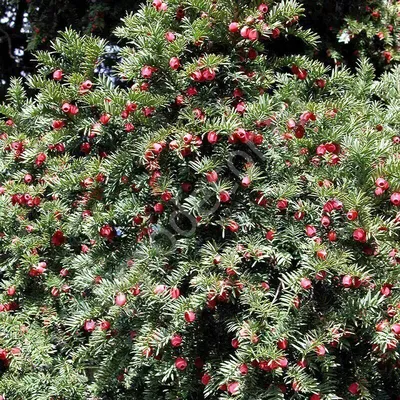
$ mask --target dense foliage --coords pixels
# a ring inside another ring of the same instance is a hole
[[[390,67],[394,62],[399,60],[399,33],[400,3],[392,0],[376,1],[359,0],[355,1],[331,1],[323,0],[311,1],[305,0],[306,16],[304,25],[309,26],[321,36],[318,58],[323,61],[332,64],[344,64],[352,68],[356,65],[360,57],[367,56],[374,65],[379,74]]]
[[[72,28],[86,34],[93,33],[109,40],[111,44],[115,45],[116,39],[112,33],[122,17],[138,8],[140,2],[128,0],[0,0],[0,101],[4,100],[5,93],[12,77],[30,74],[34,73],[36,65],[33,61],[32,50],[50,50],[51,43],[57,36],[58,32],[68,28]],[[108,65],[113,62],[112,56],[107,58]]]
[[[36,65],[33,61],[32,50],[48,50],[59,32],[69,27],[86,34],[93,33],[107,39],[114,50],[119,43],[113,32],[122,17],[140,7],[140,1],[131,0],[0,0],[0,99],[4,100],[5,92],[12,76],[23,76],[33,73]],[[393,0],[355,0],[351,1],[335,0],[302,0],[306,12],[299,22],[304,28],[310,28],[322,38],[318,50],[318,59],[330,65],[340,63],[354,68],[361,55],[366,55],[370,58],[379,74],[389,67],[399,56],[398,44],[399,30],[399,3]],[[107,66],[115,63],[114,53],[109,51],[106,60]],[[290,51],[286,43],[284,47],[276,46],[275,51]],[[295,46],[300,46],[298,41]]]
[[[2,276],[0,302],[0,393],[7,399],[248,399],[395,399],[400,391],[398,340],[400,336],[399,247],[400,165],[400,68],[394,68],[376,81],[374,66],[361,58],[354,73],[342,66],[331,67],[311,57],[319,38],[300,24],[303,7],[293,0],[260,3],[202,0],[154,2],[125,18],[115,35],[126,43],[116,69],[121,84],[95,72],[105,53],[106,41],[67,30],[54,42],[52,52],[38,52],[38,74],[12,83],[2,112],[0,151],[0,264]],[[26,89],[35,93],[33,99],[25,93]]]

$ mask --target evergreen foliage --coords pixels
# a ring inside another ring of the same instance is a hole
[[[0,301],[0,392],[6,400],[95,399],[396,399],[400,389],[399,357],[400,319],[399,267],[400,145],[400,67],[395,67],[376,80],[374,65],[362,57],[355,73],[340,65],[332,68],[310,56],[319,43],[318,36],[298,23],[305,10],[296,0],[281,0],[264,4],[226,0],[170,0],[167,4],[157,0],[125,18],[115,34],[125,43],[115,72],[122,84],[96,72],[107,49],[105,40],[67,30],[54,41],[52,51],[37,53],[38,71],[25,82],[15,78],[1,107],[0,133],[0,266],[2,275]],[[296,52],[284,51],[286,43],[303,43]]]

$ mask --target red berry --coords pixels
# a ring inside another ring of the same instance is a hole
[[[179,58],[175,57],[172,57],[169,62],[170,68],[174,70],[175,70],[179,69],[181,65],[180,62]]]
[[[342,279],[342,285],[346,288],[350,288],[353,284],[353,280],[351,276],[349,275],[345,275]]]
[[[298,71],[297,76],[299,80],[304,80],[306,79],[308,74],[306,70],[304,69],[299,69],[299,73]]]
[[[297,363],[297,365],[298,365],[302,368],[306,368],[308,364],[306,360],[302,359],[301,361],[300,359]]]
[[[147,79],[151,78],[151,77],[153,73],[153,68],[149,66],[145,66],[141,69],[141,73],[142,77]]]
[[[241,185],[246,188],[250,186],[251,182],[250,178],[247,176],[243,177],[242,180]]]
[[[396,206],[400,206],[400,192],[396,192],[392,194],[390,198],[391,203]]]
[[[115,298],[115,303],[116,305],[121,307],[125,305],[127,302],[126,296],[125,294],[120,292],[120,293],[117,294]]]
[[[46,154],[42,153],[39,153],[36,158],[35,160],[35,164],[39,167],[43,165],[45,162],[47,158]]]
[[[64,103],[61,108],[63,109],[61,110],[65,113],[68,113],[70,111],[71,105],[68,103]]]
[[[179,347],[182,343],[182,337],[180,335],[176,334],[174,334],[170,340],[172,346],[175,347]]]
[[[63,77],[63,71],[60,69],[59,69],[53,72],[53,79],[57,81],[61,80]]]
[[[326,271],[322,270],[318,272],[317,272],[315,277],[316,277],[317,280],[321,281],[326,279],[327,273]]]
[[[172,198],[172,193],[171,193],[167,191],[165,191],[161,196],[162,200],[166,202],[170,201]]]
[[[316,234],[316,228],[314,226],[308,225],[305,227],[306,235],[309,237],[314,237]]]
[[[95,329],[96,325],[94,321],[92,320],[86,320],[84,324],[84,330],[86,330],[88,332],[93,332]]]
[[[233,395],[237,394],[239,392],[240,386],[239,382],[232,382],[228,384],[227,387],[228,392]]]
[[[258,10],[262,13],[264,14],[268,12],[269,8],[268,9],[268,5],[263,3],[264,4],[260,4],[258,7]]]
[[[375,185],[379,188],[384,189],[382,190],[387,190],[389,187],[389,183],[383,178],[379,178],[375,181]]]
[[[315,350],[317,355],[321,357],[325,356],[326,352],[326,348],[322,345],[318,345]]]
[[[229,31],[233,33],[237,33],[239,30],[239,24],[236,22],[231,22],[228,27]]]
[[[107,125],[110,119],[111,119],[111,115],[109,114],[102,114],[100,118],[100,120],[101,124],[106,125]]]
[[[181,370],[185,370],[187,366],[187,362],[185,358],[181,357],[178,357],[175,361],[175,365],[177,369]]]
[[[171,42],[175,40],[175,34],[171,32],[167,32],[165,35],[165,39],[166,38],[168,42]]]
[[[106,224],[108,225],[104,225],[100,228],[99,233],[101,237],[106,238],[110,240],[114,238],[115,234],[115,232],[113,228],[110,225]]]
[[[216,132],[214,131],[210,131],[209,133],[208,131],[207,137],[207,141],[211,144],[213,145],[217,143],[218,139],[218,136]]]
[[[65,243],[66,239],[62,231],[60,230],[58,230],[52,235],[51,242],[54,246],[60,246]]]
[[[209,374],[206,373],[202,375],[201,379],[201,383],[204,385],[208,385],[209,381],[210,383],[211,377]]]
[[[334,231],[330,231],[328,234],[328,240],[332,242],[335,242],[337,239],[337,233]]]
[[[365,230],[361,228],[358,228],[353,232],[353,236],[354,240],[363,243],[365,243],[367,239],[367,235]]]
[[[378,324],[377,323],[375,327],[376,331],[381,332],[383,332],[389,325],[389,324],[388,320],[382,320],[384,321],[380,321]]]
[[[7,360],[7,350],[2,348],[0,348],[0,360],[5,361],[3,360]]]
[[[243,26],[245,27],[242,27],[240,31],[240,35],[244,38],[248,38],[249,33],[250,29],[248,26]]]
[[[390,284],[384,284],[381,288],[380,293],[385,297],[390,297],[391,295],[391,291],[392,285]]]
[[[284,338],[282,339],[280,339],[277,343],[278,348],[282,350],[283,350],[287,349],[288,345],[288,339]]]
[[[64,127],[65,126],[65,122],[61,120],[54,120],[52,123],[52,125],[53,129],[58,130]]]
[[[316,254],[319,259],[324,260],[327,258],[327,251],[323,249],[321,249],[317,251]]]
[[[188,133],[184,135],[183,140],[186,145],[190,144],[193,138],[193,135],[189,133]]]
[[[270,289],[270,285],[266,282],[262,282],[261,285],[262,288],[267,291]]]
[[[348,388],[348,390],[351,394],[355,395],[359,393],[360,389],[360,387],[359,383],[355,382],[351,384],[350,384]]]
[[[269,232],[268,230],[265,236],[267,240],[272,241],[274,239],[275,233],[273,230],[269,230]]]
[[[185,312],[184,317],[186,321],[186,322],[190,323],[194,322],[196,318],[196,314],[193,311],[189,310]]]
[[[321,219],[321,223],[324,227],[328,227],[329,226],[331,222],[329,217],[324,215],[324,217],[323,215]]]
[[[110,329],[111,325],[112,324],[108,321],[104,320],[100,322],[100,329],[104,331],[106,331]]]
[[[248,37],[247,38],[252,41],[254,41],[258,40],[259,36],[259,32],[255,29],[250,29],[248,33]]]
[[[192,184],[188,182],[185,182],[181,184],[181,187],[183,191],[187,193],[191,191],[192,189]]]
[[[358,218],[358,212],[355,210],[351,210],[349,211],[348,211],[346,215],[348,219],[348,220],[353,221]]]
[[[211,81],[215,79],[216,74],[215,70],[214,70],[210,68],[206,68],[202,73],[202,78],[207,81]]]
[[[83,143],[80,147],[80,151],[85,154],[89,154],[91,150],[91,146],[90,143],[86,142],[87,143]]]
[[[170,290],[170,294],[172,299],[177,299],[180,295],[180,290],[177,288],[171,288]]]
[[[154,206],[154,212],[158,214],[162,214],[164,211],[164,205],[161,203],[156,203]]]
[[[10,286],[12,287],[7,288],[7,295],[12,297],[13,296],[14,296],[16,292],[16,287],[14,286]]]
[[[221,202],[221,203],[225,203],[230,201],[230,196],[228,192],[227,191],[223,191],[219,193],[219,198]]]
[[[24,177],[24,181],[27,185],[28,184],[32,183],[33,179],[32,175],[30,174],[26,174]]]
[[[207,181],[211,183],[213,183],[217,181],[218,180],[218,176],[217,172],[213,170],[214,171],[207,172],[206,177]]]
[[[394,324],[393,324],[391,328],[392,332],[396,334],[396,335],[400,335],[400,324],[398,323]]]
[[[90,90],[92,88],[93,84],[90,80],[87,80],[81,84],[81,87],[86,90]]]
[[[232,232],[238,232],[239,228],[239,227],[238,223],[232,220],[230,220],[228,226],[227,224],[227,229],[231,231]]]
[[[279,200],[278,200],[277,204],[277,208],[280,210],[284,210],[288,208],[288,201],[285,199],[281,199]]]
[[[310,279],[306,278],[302,278],[300,281],[300,284],[303,289],[307,290],[311,289],[312,285],[312,283]]]

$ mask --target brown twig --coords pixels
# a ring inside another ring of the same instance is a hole
[[[9,53],[10,58],[15,59],[15,57],[12,53],[12,44],[11,39],[9,35],[4,29],[0,27],[0,32],[3,33],[8,43],[8,47]]]

